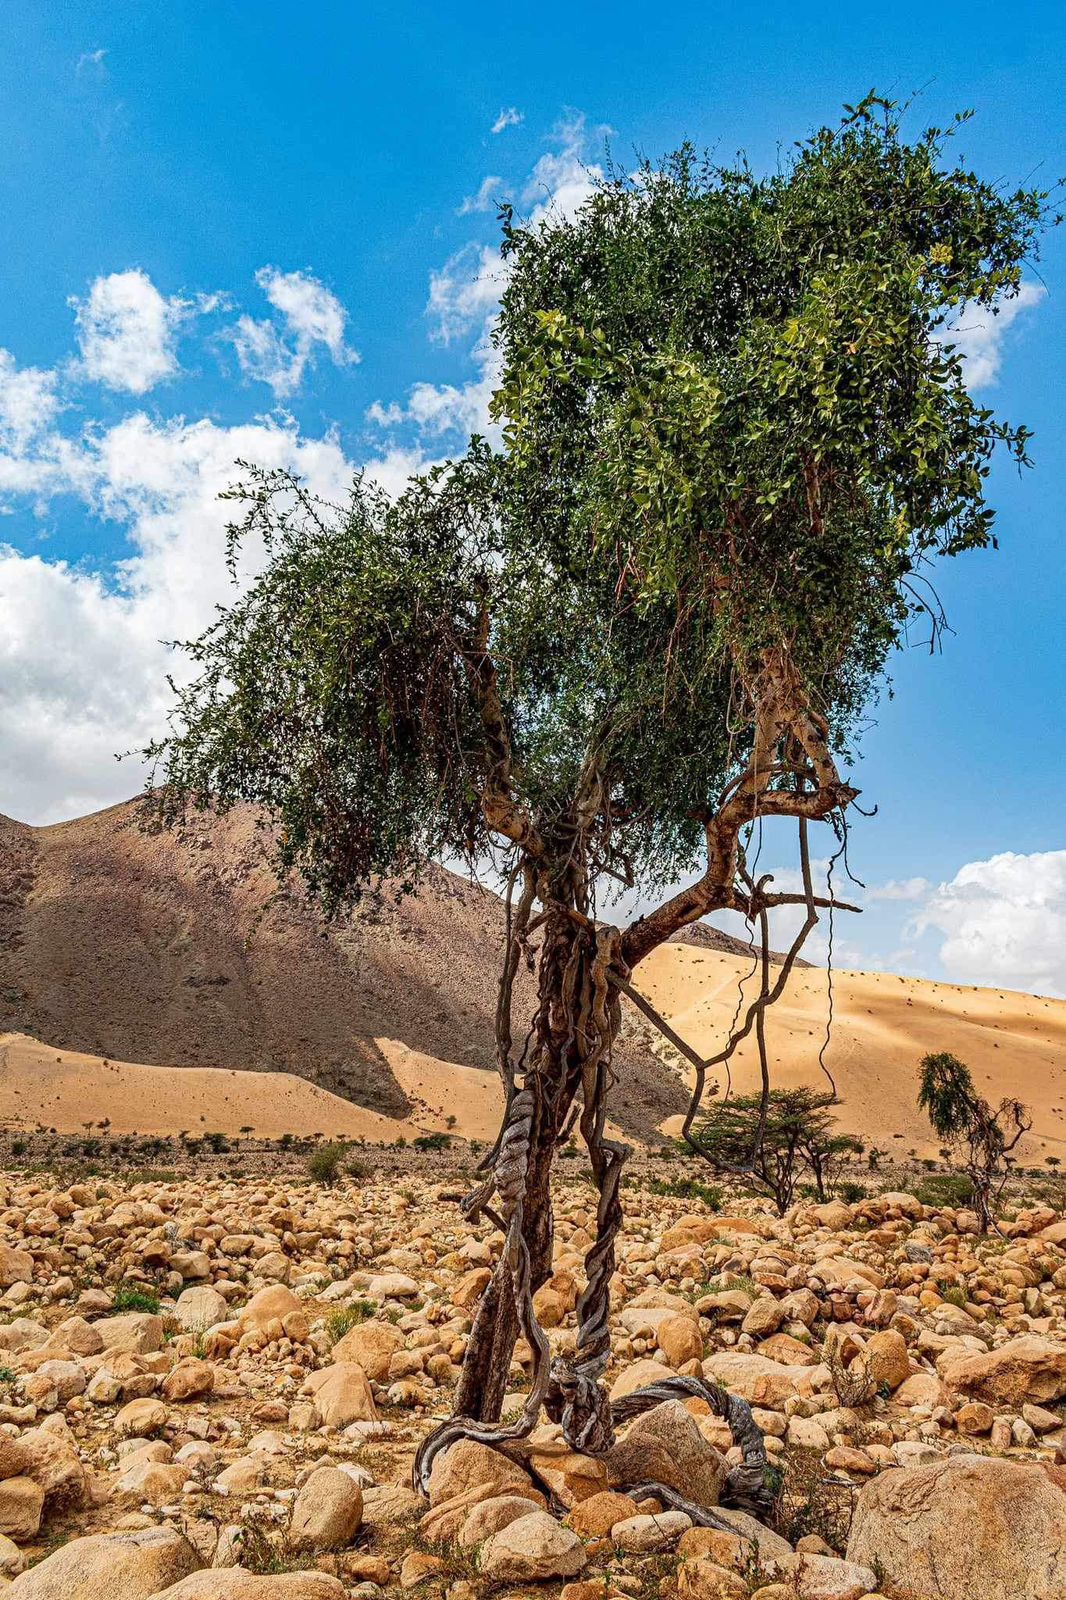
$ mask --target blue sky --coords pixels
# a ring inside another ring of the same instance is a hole
[[[903,97],[920,90],[913,127],[976,108],[959,148],[985,177],[1051,182],[1066,170],[1061,74],[1066,28],[1061,7],[704,5],[454,5],[37,3],[7,0],[0,17],[0,483],[0,812],[47,822],[115,800],[138,787],[138,772],[111,759],[159,725],[166,658],[157,641],[193,631],[224,592],[216,495],[238,454],[294,466],[335,492],[357,464],[396,484],[411,466],[458,449],[492,387],[483,334],[493,304],[494,197],[508,194],[525,211],[575,204],[608,136],[618,158],[665,152],[686,137],[728,156],[743,147],[758,167],[871,87]],[[870,887],[866,917],[839,931],[846,960],[1066,995],[1066,847],[1062,656],[1066,559],[1063,532],[1066,234],[1051,236],[1018,315],[974,332],[974,373],[987,402],[1034,429],[1035,472],[995,475],[1001,551],[945,565],[938,581],[955,632],[938,658],[913,648],[892,664],[896,697],[879,706],[858,778],[879,816],[856,825],[851,862]]]

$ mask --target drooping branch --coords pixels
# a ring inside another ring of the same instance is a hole
[[[799,674],[785,649],[767,651],[748,694],[754,711],[753,747],[743,770],[730,786],[716,812],[706,821],[707,859],[703,876],[646,916],[632,923],[623,936],[622,953],[630,968],[682,928],[717,910],[736,909],[754,917],[774,904],[805,904],[811,911],[813,896],[805,891],[803,897],[769,899],[737,892],[741,830],[757,817],[788,816],[809,820],[823,820],[849,806],[859,791],[841,780],[830,750],[827,723],[811,707]],[[782,786],[782,773],[791,779],[792,787]]]

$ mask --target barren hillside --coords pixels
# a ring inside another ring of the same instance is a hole
[[[382,903],[326,928],[297,888],[280,891],[262,859],[262,844],[251,812],[193,819],[187,836],[141,831],[134,801],[74,821],[37,829],[0,818],[0,1030],[23,1033],[61,1049],[135,1063],[293,1072],[387,1117],[405,1117],[413,1106],[391,1065],[401,1048],[462,1066],[492,1069],[496,969],[502,934],[502,907],[498,897],[440,868],[414,896],[387,892]],[[613,1114],[635,1133],[645,1131],[684,1103],[680,1084],[632,1040],[619,1049],[620,1083]]]

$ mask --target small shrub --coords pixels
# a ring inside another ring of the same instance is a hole
[[[347,1144],[336,1142],[319,1146],[307,1160],[307,1171],[313,1181],[329,1186],[337,1182],[341,1174],[348,1148]]]
[[[721,1212],[724,1197],[722,1189],[717,1186],[707,1184],[693,1178],[688,1177],[668,1180],[655,1178],[648,1181],[647,1187],[651,1193],[663,1196],[669,1196],[681,1199],[699,1201],[711,1212]]]
[[[973,1184],[968,1174],[962,1172],[927,1177],[913,1187],[914,1195],[922,1204],[935,1209],[947,1207],[955,1209],[969,1207],[973,1198]]]
[[[865,1185],[851,1180],[841,1180],[836,1187],[838,1197],[846,1204],[857,1204],[868,1197],[868,1190]]]
[[[133,1312],[158,1313],[160,1304],[158,1294],[142,1285],[122,1283],[115,1289],[113,1309],[114,1313]]]
[[[452,1141],[450,1134],[443,1132],[434,1132],[418,1136],[413,1141],[414,1147],[422,1151],[441,1151],[450,1147]]]
[[[371,1301],[355,1301],[348,1305],[335,1307],[328,1312],[325,1321],[327,1334],[330,1340],[331,1347],[337,1343],[354,1327],[373,1317],[377,1308]]]

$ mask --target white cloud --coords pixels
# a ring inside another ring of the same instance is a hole
[[[73,299],[81,356],[82,374],[111,388],[141,395],[178,371],[175,343],[179,327],[190,308],[182,299],[164,297],[143,270],[133,269],[95,278],[85,300]]]
[[[57,375],[54,371],[35,368],[18,368],[10,352],[0,348],[0,447],[17,452],[23,451],[32,438],[50,425],[58,410]]]
[[[435,324],[434,336],[447,344],[482,323],[496,310],[506,279],[505,264],[496,248],[471,242],[458,251],[437,271],[431,273],[428,312]]]
[[[505,184],[501,177],[489,175],[483,179],[475,196],[465,197],[456,214],[463,215],[492,211],[503,196]]]
[[[512,106],[501,109],[491,128],[491,133],[497,136],[509,128],[521,124],[524,119],[523,115],[516,107]]]
[[[242,315],[228,332],[244,375],[267,384],[279,400],[291,394],[299,387],[317,345],[324,346],[338,367],[359,362],[359,354],[346,343],[347,312],[339,299],[316,278],[300,271],[285,273],[268,266],[257,271],[256,280],[272,306],[281,314],[282,329],[275,322]]]
[[[883,884],[870,887],[866,891],[869,899],[887,901],[916,901],[922,899],[930,887],[928,880],[923,877],[917,876],[902,880],[890,880]]]
[[[989,986],[1000,986],[1066,998],[1066,849],[1026,855],[1007,852],[963,866],[952,880],[936,887],[912,925],[918,934],[932,928],[945,935],[938,955],[947,974],[958,981]]]
[[[233,508],[219,503],[217,495],[237,478],[236,458],[290,469],[326,498],[343,501],[354,470],[335,438],[304,439],[291,421],[257,421],[227,429],[206,420],[157,422],[140,412],[49,457],[47,488],[76,492],[100,515],[125,527],[132,553],[105,576],[0,548],[0,748],[4,781],[0,809],[31,821],[55,820],[126,797],[141,781],[139,764],[114,762],[116,752],[139,746],[160,731],[169,697],[165,673],[187,667],[167,650],[165,641],[195,635],[210,621],[214,606],[232,594],[224,557],[225,523]],[[382,477],[400,475],[397,463],[376,463]],[[255,567],[261,552],[246,551],[246,571]]]
[[[104,65],[108,52],[106,48],[99,48],[94,50],[84,52],[79,56],[76,66],[76,72],[79,76],[89,73],[100,76],[105,70]]]
[[[1001,298],[993,308],[971,305],[962,307],[951,326],[946,329],[946,338],[959,347],[962,357],[964,378],[970,390],[986,387],[997,381],[1001,367],[1005,334],[1020,314],[1036,306],[1044,299],[1046,292],[1042,285],[1027,281],[1022,283],[1018,293],[1013,298]]]

